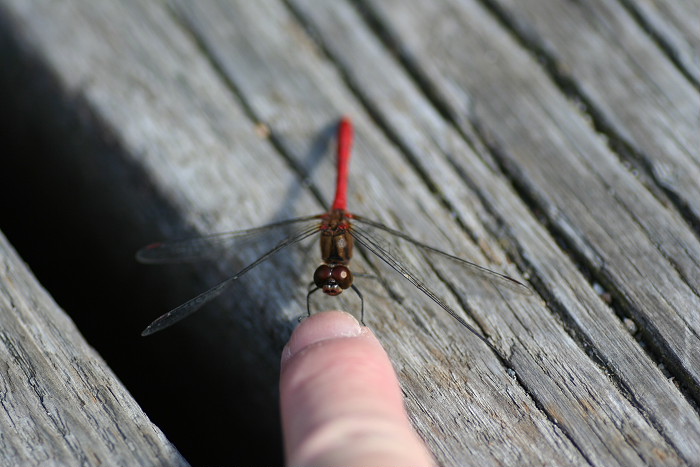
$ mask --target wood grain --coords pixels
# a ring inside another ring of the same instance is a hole
[[[85,341],[70,320],[38,283],[26,266],[0,233],[0,359],[2,370],[0,385],[0,431],[1,435],[0,464],[8,466],[45,465],[184,466],[188,465],[157,427],[153,425],[107,365]]]
[[[472,64],[481,67],[478,75],[448,75],[453,79],[441,87],[454,86],[454,79],[461,79],[462,90],[471,85],[477,94],[472,97],[476,102],[474,119],[491,138],[490,144],[501,151],[504,166],[511,167],[520,189],[532,197],[549,216],[561,235],[576,247],[604,282],[620,288],[619,295],[624,304],[649,326],[648,332],[667,343],[695,381],[695,366],[689,363],[699,355],[689,352],[686,339],[697,318],[698,301],[694,289],[698,285],[697,242],[692,232],[673,210],[668,210],[649,193],[606,147],[600,138],[586,138],[586,122],[574,112],[565,113],[566,101],[547,85],[546,75],[528,82],[522,72],[529,58],[523,54],[517,64],[511,56],[512,68],[504,68],[497,49],[491,48],[492,61],[502,66],[488,68],[488,61]],[[436,40],[420,45],[410,38],[423,56],[430,57],[443,72],[443,76],[455,68],[455,60],[467,60],[477,55],[467,50],[454,48],[449,61],[441,60],[435,49],[444,50],[458,38],[451,36],[449,43]],[[410,17],[426,22],[443,20],[448,16],[453,21],[469,21],[469,14],[450,8],[441,13],[434,10]],[[546,118],[550,126],[537,125],[538,134],[534,135],[524,127],[513,123],[538,117]],[[662,284],[674,284],[674,295],[659,294],[652,287]],[[517,84],[521,87],[531,83],[531,91],[507,94],[503,91]],[[544,144],[538,144],[544,128],[553,133]],[[461,28],[457,23],[451,30],[476,32],[480,29]],[[500,121],[498,131],[493,131],[486,122]],[[399,26],[408,29],[420,26],[411,23]],[[561,210],[558,201],[566,202],[566,211]],[[448,100],[455,108],[459,100]],[[502,122],[507,113],[509,121]]]
[[[661,48],[667,51],[671,59],[677,63],[682,72],[690,77],[696,87],[700,87],[700,34],[695,26],[694,19],[697,15],[699,6],[694,0],[687,0],[672,2],[656,2],[649,0],[637,0],[629,2],[624,2],[628,9],[639,18],[642,25],[658,42]]]
[[[305,0],[126,2],[66,2],[62,5],[4,0],[15,24],[23,24],[25,41],[59,77],[67,93],[81,96],[117,136],[130,161],[149,175],[152,190],[168,200],[184,224],[201,233],[248,227],[323,210],[332,193],[334,162],[329,155],[333,126],[341,114],[356,121],[357,142],[351,172],[349,209],[531,284],[537,295],[521,296],[500,292],[456,273],[435,274],[442,267],[407,246],[395,245],[399,254],[500,349],[496,355],[372,256],[358,255],[355,267],[381,277],[360,283],[368,304],[366,320],[383,341],[399,373],[412,420],[443,465],[695,465],[700,458],[699,375],[700,244],[692,226],[698,218],[697,88],[676,63],[649,33],[634,5],[533,1],[527,10],[518,2],[435,1],[328,2]],[[314,251],[292,250],[211,307],[240,310],[238,315],[205,313],[191,319],[186,332],[207,340],[218,355],[242,355],[259,393],[251,396],[250,405],[269,403],[274,394],[277,353],[304,307],[304,285],[314,265]],[[211,283],[260,253],[254,249],[223,255],[215,266],[199,268],[199,275]],[[319,306],[356,308],[350,296],[341,302],[319,301]],[[176,229],[164,219],[152,218],[166,234]],[[678,26],[673,41],[688,35]],[[640,332],[630,335],[631,322]]]
[[[412,156],[416,164],[437,184],[442,180],[451,180],[441,192],[453,206],[467,205],[460,215],[469,216],[478,200],[459,200],[460,195],[451,179],[453,171],[450,161],[462,168],[470,184],[507,225],[504,229],[518,240],[520,254],[524,255],[537,276],[553,293],[549,299],[565,310],[568,322],[586,336],[586,346],[593,346],[597,354],[638,401],[644,400],[645,411],[668,433],[673,433],[674,443],[691,459],[699,457],[693,439],[699,436],[697,418],[690,406],[628,333],[617,318],[589,286],[581,286],[586,280],[564,255],[559,254],[554,240],[534,217],[523,215],[527,208],[504,180],[495,175],[469,148],[430,105],[408,78],[399,78],[399,66],[383,48],[372,42],[372,33],[366,28],[358,28],[355,23],[347,20],[354,14],[351,8],[321,7],[310,1],[298,1],[301,15],[314,21],[311,25],[324,39],[329,51],[345,72],[354,89],[362,90],[365,102],[371,102],[373,112]],[[408,114],[400,110],[407,101],[418,111]],[[360,70],[352,65],[361,59],[365,66]],[[403,103],[392,98],[396,93],[404,97]],[[382,75],[393,77],[389,80],[382,79]],[[454,154],[459,154],[461,159],[456,161]],[[678,423],[678,417],[682,417],[684,422]],[[669,390],[675,393],[669,398]]]

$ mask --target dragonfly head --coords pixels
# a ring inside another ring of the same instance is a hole
[[[333,296],[339,295],[344,290],[352,286],[353,278],[351,271],[345,265],[323,264],[317,268],[314,274],[314,284],[318,287],[322,289],[325,294]]]

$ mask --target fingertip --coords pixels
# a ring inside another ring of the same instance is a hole
[[[411,425],[404,407],[402,393],[394,370],[388,356],[372,332],[358,323],[352,316],[342,312],[322,312],[314,315],[302,323],[295,331],[283,353],[280,386],[282,420],[287,463],[298,465],[433,465],[434,461]]]
[[[288,343],[283,350],[282,355],[282,367],[284,368],[286,362],[306,347],[325,340],[359,336],[363,331],[363,327],[351,314],[340,311],[329,311],[327,312],[317,313],[306,319],[295,329]]]

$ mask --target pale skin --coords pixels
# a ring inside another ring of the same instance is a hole
[[[410,424],[397,378],[387,354],[369,328],[360,325],[355,318],[345,312],[332,311],[315,314],[302,322],[294,332],[282,355],[280,386],[282,424],[287,466],[309,465],[320,466],[434,466],[435,462],[425,445]]]

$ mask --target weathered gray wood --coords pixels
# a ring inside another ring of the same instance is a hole
[[[540,1],[524,2],[502,0],[497,2],[508,14],[518,32],[529,43],[542,49],[561,78],[570,80],[577,86],[571,92],[584,102],[600,130],[608,139],[608,144],[621,149],[623,157],[642,171],[648,171],[653,180],[652,190],[664,189],[683,207],[697,224],[700,219],[700,133],[698,129],[698,110],[700,106],[700,94],[668,58],[655,42],[618,3],[604,1],[580,3]],[[691,275],[689,279],[699,279],[699,275]],[[600,51],[591,55],[590,50]]]
[[[487,34],[471,17],[470,9],[447,8],[443,11],[433,8],[412,16],[402,23],[387,11],[384,17],[405,32],[405,47],[426,60],[441,76],[435,76],[437,86],[446,93],[456,89],[471,91],[475,113],[470,116],[489,132],[493,144],[501,150],[519,183],[548,214],[557,229],[577,248],[600,278],[616,291],[619,298],[654,338],[658,339],[697,384],[697,360],[700,356],[689,343],[696,335],[698,299],[693,290],[698,285],[698,241],[675,212],[658,203],[650,194],[604,145],[604,140],[591,137],[585,130],[586,124],[552,88],[544,73],[534,77],[525,74],[535,69],[527,54],[513,55],[515,48],[508,50],[492,42],[487,60],[476,60],[484,55],[461,45],[471,43],[463,34]],[[416,28],[439,28],[438,24],[452,32],[451,37],[440,38],[424,43],[407,32]],[[453,94],[448,103],[456,113],[465,109],[464,97]],[[460,68],[479,69],[479,74],[458,74]],[[537,123],[536,133],[519,123],[524,121]],[[518,92],[507,92],[517,84]],[[390,4],[383,2],[381,8],[388,8]],[[455,89],[455,80],[462,85]]]
[[[566,312],[568,317],[595,348],[596,352],[655,423],[663,428],[664,434],[688,460],[700,458],[700,446],[694,441],[700,438],[700,420],[690,405],[629,334],[620,321],[589,287],[581,285],[586,281],[570,261],[560,252],[552,238],[534,217],[525,214],[526,208],[507,183],[484,164],[447,124],[405,75],[387,51],[377,43],[371,31],[358,25],[359,21],[350,19],[358,14],[348,5],[335,4],[323,6],[311,0],[297,0],[292,3],[299,8],[301,16],[309,19],[314,29],[321,37],[333,59],[339,63],[352,85],[372,107],[373,112],[412,155],[417,165],[437,184],[444,181],[442,193],[456,209],[473,231],[479,231],[478,223],[472,218],[475,206],[480,204],[477,198],[460,200],[464,195],[448,163],[453,154],[460,154],[459,164],[471,183],[497,214],[509,224],[508,234],[518,239],[520,250],[536,273],[539,280],[553,291],[553,298]],[[361,69],[352,65],[360,61],[364,64]],[[402,95],[402,101],[395,100],[394,95]],[[402,112],[409,105],[414,111]]]
[[[292,20],[284,10],[270,2],[261,2],[232,10],[221,6],[212,8],[200,2],[195,8],[188,3],[179,2],[185,20],[202,40],[209,54],[218,62],[240,94],[248,101],[257,118],[267,121],[274,118],[274,114],[266,112],[268,106],[263,102],[270,94],[288,103],[304,98],[306,106],[318,112],[346,98],[340,89],[329,97],[331,86],[326,84],[321,92],[308,96],[298,90],[312,88],[315,84],[303,84],[318,76],[316,84],[333,82],[331,71],[321,70],[321,63],[314,63],[314,55],[302,53],[306,49],[286,40]],[[535,345],[529,358],[514,357],[515,368],[521,375],[525,375],[527,385],[535,388],[534,397],[542,402],[545,396],[553,392],[558,395],[545,401],[551,405],[551,413],[567,412],[567,424],[562,423],[575,438],[574,443],[584,450],[584,455],[595,462],[612,463],[617,461],[623,464],[636,461],[629,453],[635,449],[621,443],[614,448],[620,451],[610,455],[611,447],[601,445],[593,440],[609,435],[610,426],[616,422],[604,422],[609,413],[594,422],[590,420],[589,406],[578,414],[570,409],[572,401],[562,397],[558,378],[552,378],[550,385],[540,384],[553,367],[566,367],[565,361],[575,361],[585,366],[583,355],[577,358],[566,349],[548,353],[557,355],[555,361],[532,365],[543,351],[541,346]],[[674,391],[674,397],[666,397],[667,391],[673,388],[649,359],[644,358],[639,348],[633,344],[628,336],[624,336],[633,359],[642,359],[644,369],[656,377],[655,399],[650,401],[650,406],[656,408],[659,402],[675,405],[675,415],[661,410],[666,427],[673,429],[676,415],[690,408],[678,391]],[[337,42],[337,60],[349,63],[362,63],[362,68],[356,67],[357,73],[368,74],[367,70],[385,63],[382,59],[374,64],[365,62],[363,52],[343,59],[339,58],[349,38],[339,33],[341,25],[325,24],[327,30],[324,39]],[[697,455],[696,448],[686,442],[700,433],[697,418],[690,416],[690,420],[695,432],[689,436],[685,430],[675,430],[678,444],[684,447],[689,455]],[[650,430],[649,444],[636,452],[640,457],[655,458],[660,438]],[[288,85],[281,85],[275,76],[255,65],[254,59],[260,63],[275,64],[275,72],[288,78]],[[379,166],[363,170],[361,161],[355,163],[359,173],[365,174],[365,179],[379,176]],[[623,414],[615,414],[611,418],[636,419],[636,410],[630,404]],[[590,404],[590,393],[582,388],[577,397],[582,406]],[[321,3],[312,1],[306,12],[312,14],[325,8]],[[387,195],[377,199],[391,199],[398,214],[402,208],[396,196]],[[378,147],[366,151],[384,157],[391,149]],[[356,86],[360,90],[371,88],[381,77],[375,76],[363,86]],[[619,334],[625,333],[619,322],[606,309]],[[415,135],[418,128],[403,126],[401,134]],[[593,371],[583,378],[589,383],[597,378]],[[532,321],[536,323],[547,319],[547,314],[543,313]],[[382,69],[394,84],[397,75]],[[256,37],[250,48],[245,45],[247,37]],[[437,219],[436,207],[424,207]],[[378,180],[375,184],[370,181],[371,185],[387,186],[389,182]],[[476,446],[465,444],[462,449],[474,452]],[[611,386],[610,397],[617,398],[620,394]],[[410,350],[397,342],[401,355]],[[398,162],[391,161],[384,164],[396,170]],[[254,19],[261,16],[267,20],[263,26]],[[403,181],[408,187],[416,183],[406,177]],[[337,10],[338,4],[327,5],[326,10]],[[417,424],[425,431],[429,430],[421,419]],[[353,29],[359,26],[350,20],[347,29]],[[349,14],[338,14],[344,21],[348,21]],[[521,446],[527,443],[521,438],[514,443]],[[414,392],[409,378],[407,392]],[[553,332],[548,330],[542,333],[552,338]],[[604,413],[607,403],[598,408]],[[525,334],[522,330],[510,338]],[[390,85],[384,91],[388,93],[393,90]],[[604,383],[597,385],[603,393]],[[429,201],[416,201],[429,206]],[[376,94],[368,102],[376,102]],[[441,226],[449,221],[437,221]],[[591,291],[589,301],[595,295]],[[613,334],[607,340],[618,337]],[[382,216],[391,216],[390,211]],[[632,377],[633,383],[640,380]],[[293,156],[293,145],[289,146]]]
[[[0,466],[19,466],[111,465],[118,466],[183,466],[188,465],[157,427],[153,425],[107,365],[85,341],[71,321],[44,290],[8,243],[0,233],[0,373]]]
[[[329,132],[322,132],[343,112],[356,119],[358,140],[351,181],[351,208],[483,264],[519,276],[503,250],[510,252],[547,300],[506,295],[508,302],[477,294],[458,297],[469,303],[472,318],[502,352],[498,357],[433,305],[421,301],[396,275],[358,256],[357,269],[377,269],[384,282],[362,281],[368,307],[366,321],[379,334],[400,373],[413,421],[443,464],[674,465],[697,464],[700,423],[697,413],[579,272],[581,265],[612,291],[623,312],[634,319],[673,366],[670,373],[691,383],[690,394],[697,398],[697,294],[697,242],[672,205],[661,205],[623,165],[533,58],[488,12],[472,2],[378,2],[367,5],[377,21],[374,31],[347,2],[291,0],[296,17],[280,1],[190,2],[66,2],[60,5],[36,1],[4,0],[29,44],[56,73],[69,94],[81,95],[111,128],[135,163],[152,176],[154,189],[170,199],[184,221],[203,233],[243,227],[324,209],[302,186],[288,160],[328,199],[332,191],[334,161],[325,153]],[[212,307],[249,309],[236,317],[206,313],[189,321],[192,334],[204,333],[221,356],[244,353],[252,379],[268,397],[275,391],[271,372],[293,319],[305,312],[304,291],[316,252],[292,252],[274,263],[282,277],[270,276],[267,268]],[[456,305],[448,290],[462,290],[463,277],[436,277],[411,248],[400,252],[425,273],[430,283]],[[615,121],[632,146],[647,149],[654,143],[638,136],[653,120],[629,121],[622,112]],[[420,89],[377,36],[376,29],[394,39],[425,84]],[[604,50],[588,51],[587,60],[610,65],[612,53]],[[637,37],[643,33],[623,11],[616,11],[616,17]],[[257,135],[255,124],[260,120],[271,130],[270,141]],[[563,252],[550,233],[564,237],[575,254]],[[542,210],[552,233],[527,210]],[[232,256],[240,263],[259,253],[245,250]],[[682,199],[691,199],[680,182],[671,189]],[[688,128],[684,114],[662,114]],[[204,268],[201,275],[213,281],[222,273]],[[589,77],[592,95],[598,92],[596,77]],[[585,29],[589,24],[582,20],[569,26]],[[508,176],[492,162],[497,155]],[[523,203],[511,183],[529,198]],[[339,301],[322,301],[323,306],[336,307]],[[677,168],[692,159],[674,159]],[[646,93],[638,106],[651,105]],[[222,258],[220,270],[232,270]],[[351,297],[342,306],[357,307]],[[303,28],[314,30],[316,43]]]
[[[177,3],[183,19],[203,41],[203,45],[226,72],[236,90],[248,103],[256,117],[273,128],[275,138],[299,165],[304,165],[309,134],[341,112],[352,114],[357,122],[357,155],[352,165],[357,175],[351,181],[351,208],[357,212],[377,218],[391,218],[416,210],[406,202],[421,203],[437,223],[441,223],[466,246],[469,240],[450,225],[449,214],[442,209],[392,148],[366,123],[367,119],[344,87],[333,84],[340,81],[334,70],[322,61],[284,7],[278,2],[239,2],[233,10],[228,3]],[[362,284],[363,290],[370,290],[372,304],[367,321],[380,335],[404,377],[403,386],[415,410],[415,422],[445,461],[455,465],[471,462],[517,462],[522,455],[536,463],[553,460],[558,464],[579,464],[586,461],[537,408],[522,389],[508,376],[495,357],[446,318],[436,322],[409,302],[411,295],[395,274],[385,277],[391,288],[407,298],[400,316],[393,306],[385,306],[386,298],[370,284]],[[437,238],[441,235],[428,223],[412,216],[402,216],[403,230]],[[321,185],[328,187],[333,161],[325,159],[311,176]],[[408,310],[418,316],[426,331],[422,332],[409,322]],[[295,102],[293,114],[283,118],[275,113],[289,111],[285,106]],[[507,421],[514,417],[523,421],[516,431]],[[442,369],[443,363],[455,359],[461,363]],[[272,100],[285,103],[284,107],[273,104]],[[409,188],[400,192],[397,183]],[[264,24],[253,20],[266,17]],[[290,35],[299,39],[289,42]]]
[[[100,119],[85,126],[98,129],[97,137],[119,142],[125,159],[119,166],[144,171],[154,180],[171,179],[171,188],[155,194],[145,183],[132,190],[151,194],[153,205],[145,206],[142,198],[125,196],[117,216],[133,216],[132,221],[161,227],[164,236],[194,231],[207,232],[247,227],[264,220],[292,216],[298,207],[304,213],[323,210],[302,189],[299,181],[259,133],[255,124],[243,116],[226,86],[163,5],[152,2],[76,2],[59,4],[19,2],[2,2],[3,23],[11,23],[31,58],[42,62],[55,73],[61,95],[56,98],[72,104],[88,122],[94,114]],[[308,277],[284,266],[285,260],[295,268],[302,264],[300,255],[290,255],[275,263],[282,276],[270,278],[271,269],[262,267],[253,285],[243,284],[223,301],[203,312],[199,320],[191,320],[184,329],[191,332],[177,345],[201,348],[205,358],[213,355],[229,373],[217,375],[213,383],[226,388],[227,398],[217,402],[217,413],[202,414],[202,419],[235,433],[241,419],[222,419],[218,407],[246,405],[269,425],[268,433],[278,432],[276,387],[279,370],[279,353],[297,318],[306,312],[303,299]],[[65,156],[65,163],[73,172],[97,179],[95,171],[114,177],[115,162],[89,147],[78,145],[78,151]],[[156,381],[149,371],[140,377],[177,399],[176,405],[201,406],[201,401],[186,401],[190,394],[172,394],[172,388]],[[210,266],[201,268],[201,283],[220,281],[223,273]],[[164,309],[150,309],[133,332],[134,337]],[[256,389],[249,400],[235,400],[242,384]],[[154,367],[171,364],[146,353],[140,357]],[[252,249],[241,253],[233,264],[239,264],[260,252]],[[95,200],[114,187],[107,183],[95,188]],[[234,440],[225,444],[220,458],[229,458]],[[43,116],[42,100],[37,100],[31,111]],[[165,215],[173,210],[183,215],[180,223]],[[196,434],[199,425],[181,427]],[[194,291],[193,283],[185,287],[177,283],[172,286]],[[182,186],[191,186],[193,190],[183,197]],[[281,292],[268,297],[266,286]],[[167,198],[173,204],[163,207],[160,198]],[[248,310],[248,314],[230,312],[238,308]],[[258,294],[240,294],[249,287]],[[217,449],[205,441],[203,449]],[[276,166],[280,170],[260,170]],[[153,269],[154,277],[163,273]]]
[[[484,35],[481,19],[468,20],[474,9],[452,10],[433,16],[433,10],[413,15],[410,19],[420,19],[420,24],[400,24],[402,44],[414,41],[415,48],[409,48],[410,53],[421,58],[420,69],[435,70],[431,77],[443,88],[457,84],[472,94],[477,111],[475,119],[490,132],[501,151],[509,157],[515,176],[522,170],[522,183],[531,186],[536,183],[535,195],[561,233],[567,235],[596,268],[601,266],[604,279],[607,271],[616,272],[606,285],[612,289],[620,288],[635,318],[640,320],[644,329],[654,327],[671,339],[669,354],[680,361],[696,382],[697,333],[692,330],[697,319],[697,297],[691,287],[697,288],[697,242],[677,215],[655,202],[627,171],[621,168],[615,156],[602,150],[593,138],[586,144],[582,139],[584,122],[576,119],[575,111],[564,114],[557,112],[565,108],[564,102],[542,88],[547,77],[528,76],[526,60],[516,61],[511,50],[498,49],[494,43],[490,43],[489,57],[485,61],[477,48],[469,49],[463,44],[476,44],[478,40],[465,37],[471,34]],[[423,45],[414,33],[416,29],[442,30],[452,24],[450,37]],[[685,279],[676,272],[677,264],[686,264]],[[581,161],[589,161],[591,173],[580,171]],[[398,17],[388,10],[384,17],[389,24]],[[698,459],[686,449],[694,445],[679,443],[686,450],[689,460]],[[480,70],[472,74],[457,73],[459,69]],[[508,92],[516,84],[518,93]],[[663,258],[672,250],[670,261]],[[666,425],[674,422],[671,414]],[[603,179],[605,184],[599,184],[597,178]],[[459,101],[448,100],[450,105]]]
[[[650,29],[659,41],[680,64],[683,69],[695,82],[696,86],[700,86],[700,32],[697,27],[697,19],[700,14],[700,4],[695,0],[685,0],[660,2],[649,0],[635,0],[624,2],[634,13],[640,17],[645,27]]]
[[[90,103],[103,124],[108,125],[126,154],[133,158],[127,164],[136,164],[150,176],[160,195],[167,198],[189,231],[204,233],[250,227],[259,223],[324,210],[301,186],[301,182],[261,133],[257,123],[248,119],[227,86],[189,36],[174,19],[165,5],[135,0],[119,3],[107,1],[91,2],[76,1],[58,5],[19,1],[5,2],[27,43],[58,76],[68,97]],[[280,350],[297,318],[307,312],[303,299],[308,279],[296,272],[304,257],[297,253],[281,257],[275,264],[279,277],[264,266],[251,275],[256,285],[244,294],[230,294],[215,307],[221,310],[234,308],[247,309],[249,314],[203,313],[201,321],[190,322],[193,334],[202,340],[204,345],[248,362],[250,371],[245,382],[259,386],[257,403],[274,404]],[[203,281],[214,283],[233,268],[261,254],[260,248],[252,248],[221,260],[219,267],[204,266],[200,270]],[[152,214],[165,212],[133,205],[134,216],[159,225],[165,236],[183,228],[167,224],[165,219]],[[86,161],[77,160],[78,164],[91,164],[101,154],[85,154]],[[168,310],[152,310],[153,316],[144,317],[143,326],[163,312]],[[260,311],[263,305],[268,311],[263,315]]]
[[[547,77],[530,75],[526,56],[516,61],[513,52],[516,48],[504,49],[491,41],[486,61],[478,48],[470,49],[464,45],[484,42],[466,37],[472,34],[485,35],[482,18],[471,20],[473,10],[456,8],[438,14],[435,9],[419,12],[408,19],[419,19],[419,24],[395,21],[397,16],[387,11],[383,18],[402,29],[401,41],[412,55],[420,57],[420,69],[435,70],[431,77],[443,89],[457,85],[471,94],[476,103],[476,115],[471,117],[492,134],[494,142],[508,159],[505,163],[513,166],[513,173],[549,215],[551,221],[588,260],[588,265],[600,270],[601,278],[620,298],[643,328],[657,338],[661,334],[671,341],[663,344],[667,358],[676,359],[697,383],[698,348],[696,326],[698,314],[696,261],[698,257],[697,241],[677,215],[655,201],[595,138],[585,138],[585,123],[577,118],[576,112],[560,113],[567,105],[546,87]],[[413,32],[417,29],[444,30],[452,24],[450,37],[424,44]],[[479,73],[457,73],[460,69],[479,70]],[[691,456],[686,444],[687,460],[697,460],[697,454]],[[589,168],[582,171],[581,163],[586,163]],[[459,100],[447,100],[450,106]],[[380,7],[391,7],[384,1]],[[509,92],[516,85],[517,92]]]

